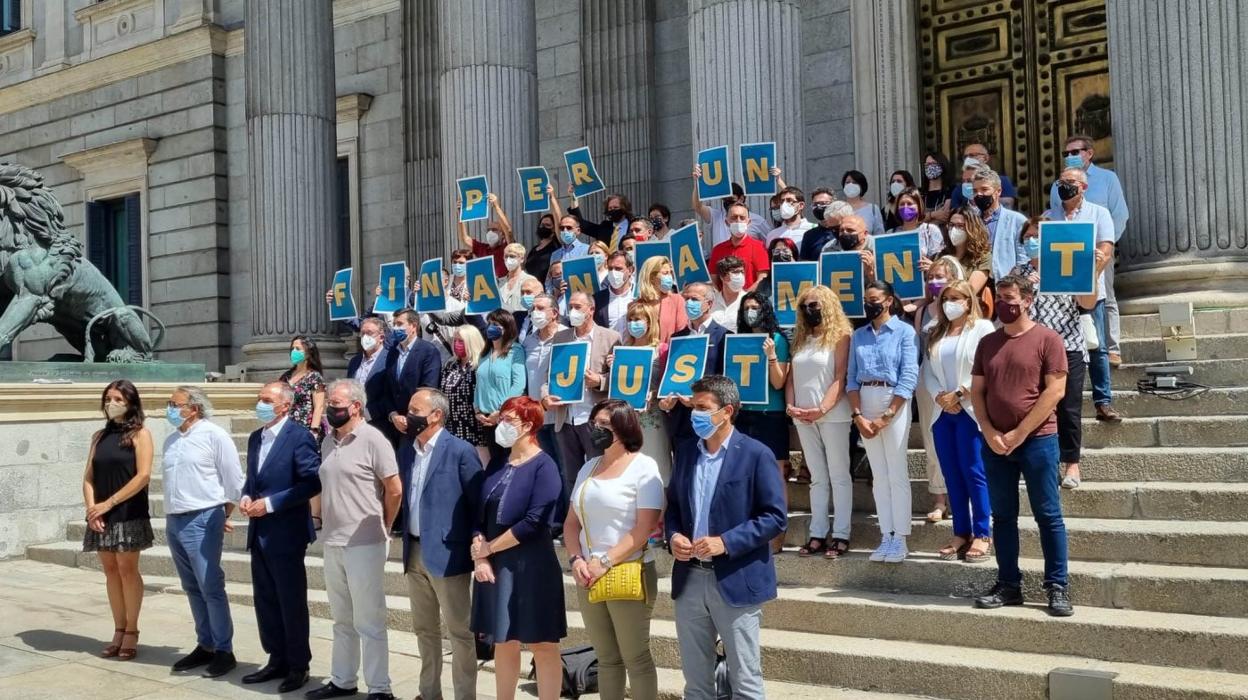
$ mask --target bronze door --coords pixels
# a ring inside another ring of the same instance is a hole
[[[1030,214],[1046,210],[1049,187],[1060,171],[1062,142],[1069,134],[1084,133],[1095,139],[1097,165],[1113,167],[1113,140],[1111,134],[1105,0],[1015,0],[996,2],[977,0],[920,0],[918,17],[924,112],[924,144],[949,156],[960,176],[961,151],[967,143],[982,142],[993,152],[993,167],[1010,176],[1019,191],[1018,209]]]

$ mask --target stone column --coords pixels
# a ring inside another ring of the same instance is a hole
[[[855,146],[856,167],[864,174],[876,193],[873,197],[882,203],[888,192],[880,192],[893,170],[906,169],[918,179],[920,175],[920,143],[922,132],[919,118],[921,94],[918,78],[920,73],[917,49],[915,3],[892,0],[855,0],[850,6],[854,84]],[[839,183],[829,183],[837,190]]]
[[[250,378],[266,378],[289,366],[288,343],[292,335],[306,334],[316,338],[327,367],[343,367],[341,342],[332,335],[324,295],[333,274],[329,253],[333,248],[337,191],[334,185],[335,139],[335,99],[332,0],[268,0],[246,3],[245,107],[249,172],[249,213],[251,225],[251,341],[243,346]]]
[[[443,216],[455,199],[445,201],[442,182],[440,112],[437,98],[439,77],[438,5],[441,0],[411,0],[403,3],[404,104],[405,128],[406,208],[408,260],[413,267],[430,258],[445,255],[448,235],[434,235],[447,231]]]
[[[67,31],[66,22],[66,0],[46,0],[42,3],[44,15],[44,21],[42,29],[45,45],[44,53],[45,57],[43,63],[36,69],[36,75],[41,75],[59,70],[69,66],[66,56],[65,40]]]
[[[745,142],[776,141],[778,162],[786,182],[804,187],[804,138],[801,75],[802,64],[800,3],[795,0],[689,0],[689,47],[694,151],[726,144],[732,151],[734,179],[739,181],[736,147]],[[766,203],[754,202],[754,209],[766,208]]]
[[[1248,67],[1248,4],[1235,0],[1193,0],[1189,2],[1140,0],[1106,3],[1108,30],[1115,160],[1131,215],[1121,242],[1115,287],[1123,313],[1147,312],[1163,301],[1191,301],[1200,306],[1248,306],[1248,218],[1243,207],[1248,201],[1248,181],[1243,171],[1248,159]]]
[[[442,205],[446,213],[444,230],[425,232],[446,241],[445,252],[458,245],[454,238],[458,178],[486,174],[491,190],[499,195],[517,232],[527,223],[521,213],[516,167],[536,164],[536,57],[535,12],[532,0],[489,2],[482,0],[439,0],[437,29],[441,55],[439,84],[440,138]],[[469,229],[475,237],[484,234],[484,227],[478,223]]]
[[[650,94],[653,78],[652,5],[646,0],[589,0],[582,5],[581,22],[583,113],[585,138],[595,157],[595,165],[608,183],[608,192],[619,192],[631,198],[634,213],[644,216],[652,198],[651,136],[653,124]],[[600,217],[601,196],[593,204],[583,203],[585,215],[596,220]]]

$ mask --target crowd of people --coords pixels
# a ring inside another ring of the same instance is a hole
[[[1097,420],[1117,421],[1107,376],[1117,357],[1112,285],[1113,249],[1128,217],[1116,176],[1092,164],[1093,139],[1072,135],[1049,211],[1029,217],[1018,211],[1010,179],[993,170],[983,144],[967,145],[960,180],[943,154],[927,153],[919,179],[904,170],[891,174],[883,207],[868,200],[866,176],[850,170],[839,186],[805,192],[784,182],[766,211],[753,211],[741,191],[719,202],[691,202],[706,231],[712,281],[678,287],[670,258],[650,258],[636,271],[633,247],[673,231],[670,208],[658,202],[639,216],[623,194],[606,196],[603,221],[592,222],[574,198],[540,218],[535,247],[519,244],[496,196],[483,240],[474,240],[463,225],[445,273],[446,311],[422,314],[412,308],[357,320],[359,346],[345,377],[326,384],[316,342],[302,335],[290,340],[290,370],[259,390],[245,464],[200,387],[180,386],[166,401],[171,432],[161,453],[167,537],[195,621],[196,647],[173,667],[219,677],[234,668],[231,620],[220,559],[234,510],[246,516],[256,614],[267,662],[242,682],[280,681],[280,693],[309,682],[307,581],[303,561],[309,543],[320,540],[334,632],[331,678],[305,695],[313,699],[355,695],[361,676],[371,699],[391,697],[383,568],[397,537],[421,656],[420,697],[441,698],[442,627],[449,637],[455,697],[474,698],[478,657],[494,658],[498,698],[514,698],[523,644],[533,653],[540,698],[557,698],[561,683],[559,641],[566,636],[563,548],[586,630],[596,652],[602,698],[655,698],[659,687],[648,634],[657,591],[656,549],[674,557],[671,589],[687,698],[715,698],[716,640],[721,640],[734,697],[763,697],[759,641],[762,604],[776,596],[774,556],[784,548],[789,482],[810,485],[810,534],[793,555],[833,561],[850,554],[854,467],[866,455],[880,534],[869,560],[892,565],[908,558],[913,508],[908,451],[914,423],[923,437],[932,522],[952,517],[951,538],[937,553],[948,561],[997,562],[997,583],[973,601],[981,609],[1022,604],[1018,533],[1020,477],[1039,529],[1050,614],[1071,615],[1060,488],[1079,488],[1083,373],[1091,373]],[[137,389],[121,379],[105,389],[100,407],[108,422],[93,440],[83,484],[88,526],[83,549],[100,552],[116,626],[106,657],[135,658],[142,591],[138,554],[153,542],[147,491],[155,450]],[[799,294],[795,327],[779,326],[768,276],[773,262],[817,259],[826,251],[858,251],[866,280],[862,318],[848,319],[834,290],[820,284]],[[1087,296],[1036,294],[1039,225],[1043,221],[1090,221],[1096,226],[1098,289]],[[903,301],[876,269],[873,235],[916,230],[924,250],[925,298]],[[736,383],[724,375],[724,338],[735,333],[763,334],[769,399],[743,406]],[[655,348],[653,383],[644,411],[607,396],[613,356],[618,346]],[[672,337],[707,336],[706,370],[687,397],[657,397]],[[559,402],[547,386],[553,347],[575,341],[589,344],[581,401]],[[467,315],[466,261],[486,255],[495,261],[503,307],[486,315]],[[567,292],[561,261],[593,256],[602,288]],[[788,457],[798,446],[805,457],[796,469]]]

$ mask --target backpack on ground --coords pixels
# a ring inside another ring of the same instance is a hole
[[[561,697],[576,699],[587,693],[596,693],[598,689],[598,662],[593,647],[587,645],[561,650],[562,680]],[[529,680],[536,680],[537,674],[535,662],[531,666]]]

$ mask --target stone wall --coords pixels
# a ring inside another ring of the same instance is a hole
[[[801,83],[803,87],[805,174],[806,183],[795,183],[804,189],[808,198],[811,190],[820,185],[839,191],[840,179],[845,171],[855,168],[854,94],[850,10],[850,0],[804,0],[802,4],[802,39],[803,61]],[[884,186],[873,181],[869,197],[873,199]]]

